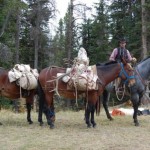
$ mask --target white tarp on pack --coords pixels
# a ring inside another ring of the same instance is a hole
[[[8,73],[9,80],[10,82],[17,81],[17,84],[23,88],[23,89],[32,90],[30,89],[35,89],[37,86],[38,85],[37,80],[39,75],[37,69],[33,69],[29,66],[31,65],[17,64],[16,64],[13,69],[11,69]]]

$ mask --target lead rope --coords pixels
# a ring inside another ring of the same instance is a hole
[[[122,101],[124,97],[125,93],[125,84],[123,84],[123,90],[124,88],[123,93],[121,98],[119,98],[119,94],[118,93],[120,92],[117,92],[117,89],[115,85],[116,96],[118,100],[118,101]]]
[[[20,87],[20,100],[22,97],[22,93],[21,86],[19,83]],[[21,83],[21,77],[20,79],[20,83]]]
[[[73,80],[73,82],[75,89],[76,101],[76,106],[78,107],[77,94],[77,88],[75,80]]]

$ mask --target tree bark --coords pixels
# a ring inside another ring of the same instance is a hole
[[[147,33],[146,24],[146,13],[145,4],[145,0],[141,0],[142,12],[142,50],[141,57],[144,58],[147,56],[147,34],[146,31]]]
[[[2,28],[0,32],[0,36],[1,38],[4,32],[8,21],[11,13],[11,12],[10,10],[7,14],[6,18],[3,24]]]
[[[19,44],[20,40],[19,42],[20,27],[20,19],[21,21],[20,14],[21,12],[19,8],[18,8],[17,12],[17,16],[16,19],[17,17],[16,26],[16,33],[15,40],[16,54],[16,61],[15,59],[16,63],[19,63]]]
[[[68,54],[67,52],[68,56],[69,63],[68,61],[68,67],[70,67],[71,55],[71,50],[73,49],[72,44],[73,46],[72,42],[73,36],[72,38],[73,34],[72,36],[73,25],[72,27],[73,21],[73,0],[70,1],[69,14],[69,18],[68,22],[69,20],[68,25],[68,39],[67,50]]]
[[[35,22],[36,22],[35,30],[35,34],[34,41],[35,46],[34,49],[35,47],[34,52],[34,68],[38,68],[38,58],[39,44],[39,34],[40,30],[39,32],[40,28],[40,18],[39,20],[40,14],[40,4],[38,0],[37,5],[38,3],[37,12],[37,18]]]

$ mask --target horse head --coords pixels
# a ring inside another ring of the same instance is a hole
[[[135,83],[134,70],[131,65],[130,63],[123,63],[125,62],[121,63],[121,71],[119,75],[119,76],[124,82],[124,83],[128,85],[128,87],[130,87],[134,85]]]

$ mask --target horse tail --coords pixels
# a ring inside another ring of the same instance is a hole
[[[101,96],[99,96],[96,104],[96,114],[98,117],[100,113],[101,103]]]

